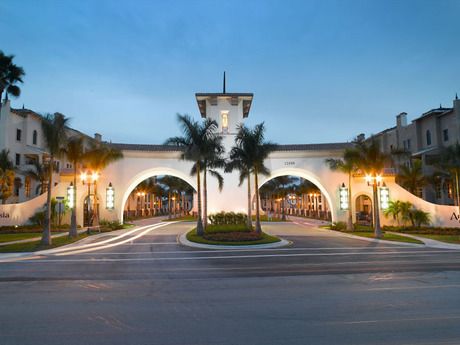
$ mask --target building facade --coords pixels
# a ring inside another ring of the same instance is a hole
[[[448,205],[453,205],[454,201],[451,182],[447,179],[441,177],[435,178],[432,176],[438,171],[435,166],[440,153],[443,149],[460,141],[460,101],[456,95],[452,107],[441,107],[429,110],[413,120],[409,123],[407,119],[407,113],[403,112],[396,116],[396,125],[372,136],[377,139],[380,143],[382,151],[393,156],[394,166],[397,172],[400,165],[410,166],[416,160],[420,160],[422,166],[423,174],[432,182],[417,191],[417,195],[430,202]]]
[[[46,144],[42,129],[43,116],[29,109],[18,109],[12,108],[9,100],[5,100],[1,105],[0,112],[0,151],[5,150],[9,151],[9,159],[13,162],[15,169],[15,180],[12,194],[5,202],[11,204],[23,202],[36,197],[43,193],[46,188],[40,180],[34,177],[33,171],[37,172],[37,165],[43,165],[47,160],[49,156],[47,152]],[[56,184],[60,182],[62,177],[73,174],[73,168],[72,164],[64,156],[56,158],[55,164],[55,170],[53,178]],[[88,145],[92,138],[72,128],[67,128],[67,134],[69,138],[79,136],[85,138]],[[100,139],[100,135],[96,135],[96,139]]]

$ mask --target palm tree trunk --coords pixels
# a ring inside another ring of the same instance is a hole
[[[353,216],[352,199],[352,185],[351,187],[352,180],[352,176],[350,171],[349,173],[349,180],[348,203],[348,221],[347,228],[349,231],[353,231]]]
[[[249,170],[247,173],[247,179],[248,197],[248,216],[247,225],[249,229],[252,229],[252,212],[251,191],[251,187],[250,180],[251,176]]]
[[[206,164],[203,168],[203,223],[204,231],[206,231],[207,225],[207,171]]]
[[[44,221],[44,227],[42,236],[41,243],[48,246],[52,244],[51,233],[51,203],[52,183],[52,179],[54,160],[54,158],[51,154],[50,159],[50,164],[48,180],[47,197],[46,209],[46,213]]]
[[[374,233],[376,238],[380,238],[382,237],[382,233],[380,225],[379,209],[378,202],[378,192],[377,183],[378,182],[374,181],[373,186],[373,196],[374,202],[373,200],[374,206],[373,208],[374,212]]]
[[[255,182],[255,187],[256,207],[256,224],[255,229],[258,234],[262,233],[262,231],[260,221],[259,201],[258,179],[258,174],[257,169],[254,170]]]
[[[197,227],[196,232],[198,236],[203,236],[204,232],[202,220],[202,216],[201,193],[200,168],[200,165],[198,161],[197,164],[197,196],[198,210],[198,214]]]
[[[456,177],[456,193],[457,205],[459,209],[459,216],[460,214],[460,198],[459,181],[458,170],[456,170],[455,179]]]
[[[169,190],[168,193],[168,219],[171,219],[171,194]]]
[[[71,223],[69,233],[69,237],[72,238],[76,238],[77,236],[77,224],[76,217],[77,197],[77,185],[76,183],[77,179],[77,175],[76,162],[73,162],[74,164],[73,189],[73,193],[74,201],[73,207],[71,211]]]

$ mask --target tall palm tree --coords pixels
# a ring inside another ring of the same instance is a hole
[[[255,231],[261,233],[262,231],[260,223],[260,211],[259,188],[258,178],[260,174],[265,175],[269,175],[269,170],[264,163],[269,154],[276,149],[277,145],[271,142],[265,140],[265,128],[264,123],[260,123],[252,129],[240,124],[235,140],[235,147],[244,152],[245,161],[248,165],[247,176],[249,182],[250,174],[254,175],[256,206],[256,220]]]
[[[49,156],[48,162],[50,169],[54,167],[55,159],[63,154],[63,149],[67,143],[67,138],[66,127],[69,121],[63,114],[57,113],[46,115],[42,120],[42,130]],[[51,240],[51,198],[53,186],[53,175],[51,170],[48,175],[48,181],[46,209],[46,216],[44,222],[44,228],[41,242],[45,245],[51,245],[52,241]]]
[[[9,94],[15,97],[20,97],[21,89],[15,84],[19,83],[23,83],[22,77],[25,75],[23,68],[18,66],[13,63],[14,55],[5,55],[0,49],[0,102],[3,92],[5,92],[5,99],[8,99],[8,94]]]
[[[36,181],[38,182],[35,193],[36,195],[44,193],[47,191],[47,185],[49,170],[49,165],[44,163],[41,163],[37,160],[35,160],[32,165],[33,165],[33,168],[27,170],[26,173],[28,175]]]
[[[5,205],[7,199],[11,196],[13,188],[15,175],[13,162],[9,158],[9,150],[3,149],[0,153],[0,198]]]
[[[207,201],[208,203],[207,190],[207,173],[209,172],[210,175],[217,179],[219,191],[222,191],[224,182],[223,176],[215,169],[221,169],[225,168],[226,163],[223,157],[224,151],[224,147],[222,143],[222,137],[218,135],[215,135],[209,139],[207,143],[205,152],[201,165],[203,172],[203,225],[205,232],[207,227],[208,222]],[[196,163],[192,169],[192,175],[196,174]]]
[[[73,198],[74,202],[73,206],[71,210],[71,223],[69,231],[69,237],[74,238],[78,236],[77,229],[77,171],[78,167],[83,161],[84,156],[85,152],[84,147],[84,141],[83,137],[79,136],[75,136],[69,140],[66,150],[66,155],[68,159],[72,164],[73,168],[73,192],[74,196]]]
[[[442,170],[448,172],[454,182],[455,198],[455,204],[458,206],[460,214],[460,183],[459,179],[460,175],[460,145],[458,142],[454,145],[452,145],[443,149],[441,153],[438,161],[435,165]]]
[[[335,159],[331,158],[326,160],[326,163],[332,171],[339,171],[348,174],[348,215],[347,230],[353,231],[353,216],[352,193],[352,179],[353,175],[357,170],[358,166],[357,165],[358,158],[359,156],[357,150],[354,148],[347,148],[344,152],[343,159]]]
[[[241,186],[247,178],[247,211],[248,209],[247,225],[249,229],[252,229],[252,210],[251,193],[252,195],[251,186],[251,181],[250,174],[252,162],[251,157],[249,157],[247,150],[246,151],[242,141],[235,139],[235,146],[231,148],[229,155],[229,160],[226,165],[225,172],[231,172],[234,170],[239,170],[239,186]],[[248,131],[248,128],[239,125],[238,130],[239,132]]]
[[[95,173],[98,174],[109,165],[114,162],[124,157],[122,151],[106,143],[102,142],[92,141],[90,148],[86,150],[82,158],[85,163],[85,165]],[[97,182],[94,182],[94,212],[93,216],[95,219],[95,225],[98,226],[99,224],[99,204],[97,188]]]
[[[196,231],[197,235],[201,236],[204,234],[204,230],[202,216],[201,187],[201,181],[202,163],[209,153],[209,145],[217,135],[216,133],[218,126],[216,121],[209,119],[207,119],[200,123],[200,122],[193,120],[190,116],[177,114],[177,117],[183,136],[178,136],[169,138],[165,142],[166,145],[174,145],[183,149],[181,156],[182,159],[194,162],[191,173],[192,175],[194,171],[197,179],[198,212],[197,227]]]
[[[400,185],[413,194],[417,196],[417,190],[427,185],[428,181],[426,177],[425,177],[423,173],[422,164],[421,160],[413,160],[410,166],[405,165],[401,165],[396,180]]]
[[[390,156],[380,150],[380,143],[373,137],[370,141],[360,141],[356,142],[357,158],[357,168],[364,172],[367,175],[372,176],[373,200],[374,230],[375,238],[382,238],[382,233],[380,225],[379,203],[378,194],[378,187],[377,176],[382,176],[385,166],[390,161]]]

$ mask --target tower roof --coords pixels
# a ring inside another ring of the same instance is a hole
[[[202,117],[205,118],[206,116],[206,104],[207,100],[211,105],[217,105],[217,100],[223,98],[228,99],[231,105],[238,105],[240,99],[243,101],[243,116],[244,118],[248,117],[253,98],[253,93],[196,93],[195,95],[200,112]]]

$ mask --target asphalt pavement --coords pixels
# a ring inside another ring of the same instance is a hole
[[[124,237],[118,238],[111,234],[98,239],[98,243],[53,255],[42,255],[34,259],[0,264],[0,345],[19,344],[157,344],[161,345],[236,344],[460,344],[460,251],[376,243],[342,237],[332,232],[316,229],[317,221],[298,219],[294,222],[263,224],[264,230],[292,241],[292,246],[278,249],[210,250],[183,247],[177,243],[177,237],[192,227],[192,223],[162,223],[157,220],[146,220]]]

